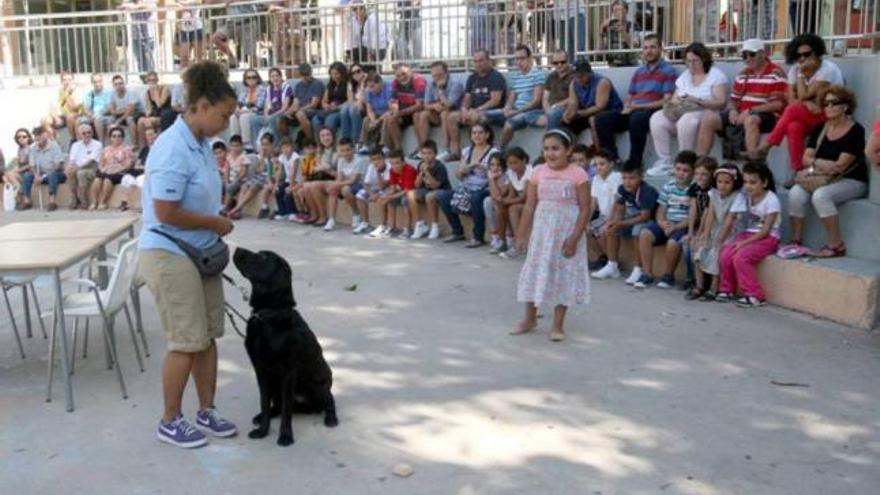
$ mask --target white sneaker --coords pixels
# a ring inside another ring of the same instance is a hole
[[[504,245],[504,242],[500,239],[496,237],[491,240],[490,245],[490,252],[491,250],[493,255],[499,253]]]
[[[358,226],[359,226],[362,220],[360,216],[361,215],[353,215],[351,225],[353,230]]]
[[[618,268],[616,264],[606,263],[604,267],[599,270],[592,273],[591,276],[596,279],[602,280],[612,278],[619,278],[621,275]]]
[[[297,214],[291,214],[287,216],[286,219],[287,220],[291,222],[296,222],[298,217],[297,218]]]
[[[628,285],[632,285],[636,283],[643,274],[641,267],[634,267],[630,275],[624,282]]]
[[[390,227],[383,227],[383,230],[380,232],[378,237],[381,239],[387,239],[391,238],[393,233],[393,229]]]
[[[658,160],[651,168],[647,170],[646,175],[653,177],[664,177],[672,175],[673,169],[672,164],[664,160]]]
[[[373,238],[381,238],[383,233],[386,229],[387,228],[383,225],[379,225],[372,231],[368,234],[368,237]]]
[[[278,214],[274,216],[273,219],[277,221],[287,220],[288,218],[286,215],[282,215]]]
[[[370,227],[368,223],[364,221],[361,221],[356,227],[353,231],[354,234],[361,234],[367,231]]]
[[[415,226],[412,234],[411,239],[419,239],[428,235],[430,229],[425,222],[418,221]]]
[[[439,238],[440,234],[439,230],[439,226],[437,223],[433,223],[430,228],[429,234],[428,235],[428,239],[431,240],[435,240]]]
[[[408,228],[405,228],[398,234],[397,239],[404,240],[408,240],[410,237],[410,232]]]
[[[323,228],[324,231],[330,231],[334,230],[336,226],[335,222],[336,221],[332,218],[327,221],[327,222]]]
[[[501,258],[508,259],[515,259],[519,257],[519,253],[516,249],[515,247],[510,247],[505,251],[500,253],[499,255]]]

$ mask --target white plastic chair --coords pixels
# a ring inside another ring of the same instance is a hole
[[[137,340],[126,302],[130,292],[137,267],[137,239],[132,239],[121,248],[114,263],[98,262],[99,266],[103,264],[112,265],[113,269],[107,288],[103,290],[92,280],[80,278],[73,279],[74,282],[87,288],[87,292],[78,292],[64,296],[62,303],[65,317],[81,318],[100,317],[103,324],[104,341],[110,355],[110,366],[115,365],[123,399],[127,398],[124,380],[117,356],[116,342],[113,330],[116,317],[120,311],[124,311],[140,369],[143,373],[144,368]],[[54,369],[54,361],[57,320],[57,314],[53,321],[49,363],[49,379],[48,392],[50,396]]]
[[[42,332],[44,339],[47,338],[45,327],[41,316],[41,312],[36,292],[33,283],[36,277],[15,277],[0,278],[0,284],[7,309],[22,359],[26,358],[21,339],[18,329],[14,312],[9,298],[8,291],[20,287],[23,289],[23,297],[25,301],[28,297],[28,289],[33,299],[33,302]],[[29,305],[25,304],[25,309],[29,311]],[[28,328],[28,338],[32,337]],[[29,319],[29,314],[24,316]]]

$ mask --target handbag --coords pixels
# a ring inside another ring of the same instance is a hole
[[[847,169],[839,173],[826,174],[822,173],[813,173],[805,175],[798,174],[795,178],[795,183],[809,193],[813,193],[820,188],[828,185],[848,173],[861,163],[857,158]],[[815,149],[819,150],[824,140],[827,128],[823,126],[818,138]]]
[[[471,209],[471,197],[469,192],[463,185],[459,185],[454,191],[450,201],[450,205],[459,212],[465,214],[470,213]]]
[[[160,235],[169,239],[177,245],[192,260],[199,272],[204,277],[212,277],[222,274],[229,262],[230,255],[228,245],[218,238],[217,242],[207,248],[199,248],[191,244],[158,229],[153,228],[149,231]]]
[[[694,101],[688,100],[680,100],[674,101],[670,99],[663,103],[662,112],[671,122],[676,122],[686,113],[702,110],[704,108]]]

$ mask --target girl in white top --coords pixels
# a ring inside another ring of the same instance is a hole
[[[701,120],[706,112],[717,112],[726,106],[728,95],[728,79],[720,70],[714,67],[711,52],[701,43],[693,43],[685,49],[685,61],[688,68],[676,79],[676,90],[668,105],[690,109],[675,121],[671,120],[663,109],[653,114],[650,121],[650,128],[655,150],[659,159],[647,173],[652,176],[670,176],[673,166],[672,136],[678,136],[678,150],[695,150]]]
[[[494,210],[497,211],[499,239],[505,239],[494,251],[502,255],[506,258],[513,259],[518,256],[515,245],[515,230],[518,225],[525,204],[527,184],[533,169],[528,155],[521,147],[514,147],[507,151],[504,156],[506,170],[503,175],[503,182],[496,180],[489,181]],[[494,171],[490,170],[490,179]],[[501,184],[500,189],[497,184]]]

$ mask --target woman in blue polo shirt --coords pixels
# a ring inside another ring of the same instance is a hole
[[[181,411],[182,396],[190,375],[194,376],[199,402],[196,424],[203,430],[219,437],[234,436],[237,432],[235,425],[221,418],[214,406],[217,372],[217,352],[215,339],[223,335],[224,300],[221,276],[203,277],[197,268],[174,241],[152,230],[158,230],[199,248],[208,248],[233,229],[231,220],[219,215],[221,208],[221,177],[208,138],[221,132],[236,109],[236,95],[221,67],[214,62],[202,62],[191,66],[183,76],[187,91],[186,110],[167,131],[163,132],[151,149],[146,165],[146,178],[143,190],[143,226],[139,243],[140,255],[139,270],[153,294],[169,347],[163,366],[164,413],[156,434],[160,441],[186,448],[200,447],[208,442],[205,435],[186,420]]]

